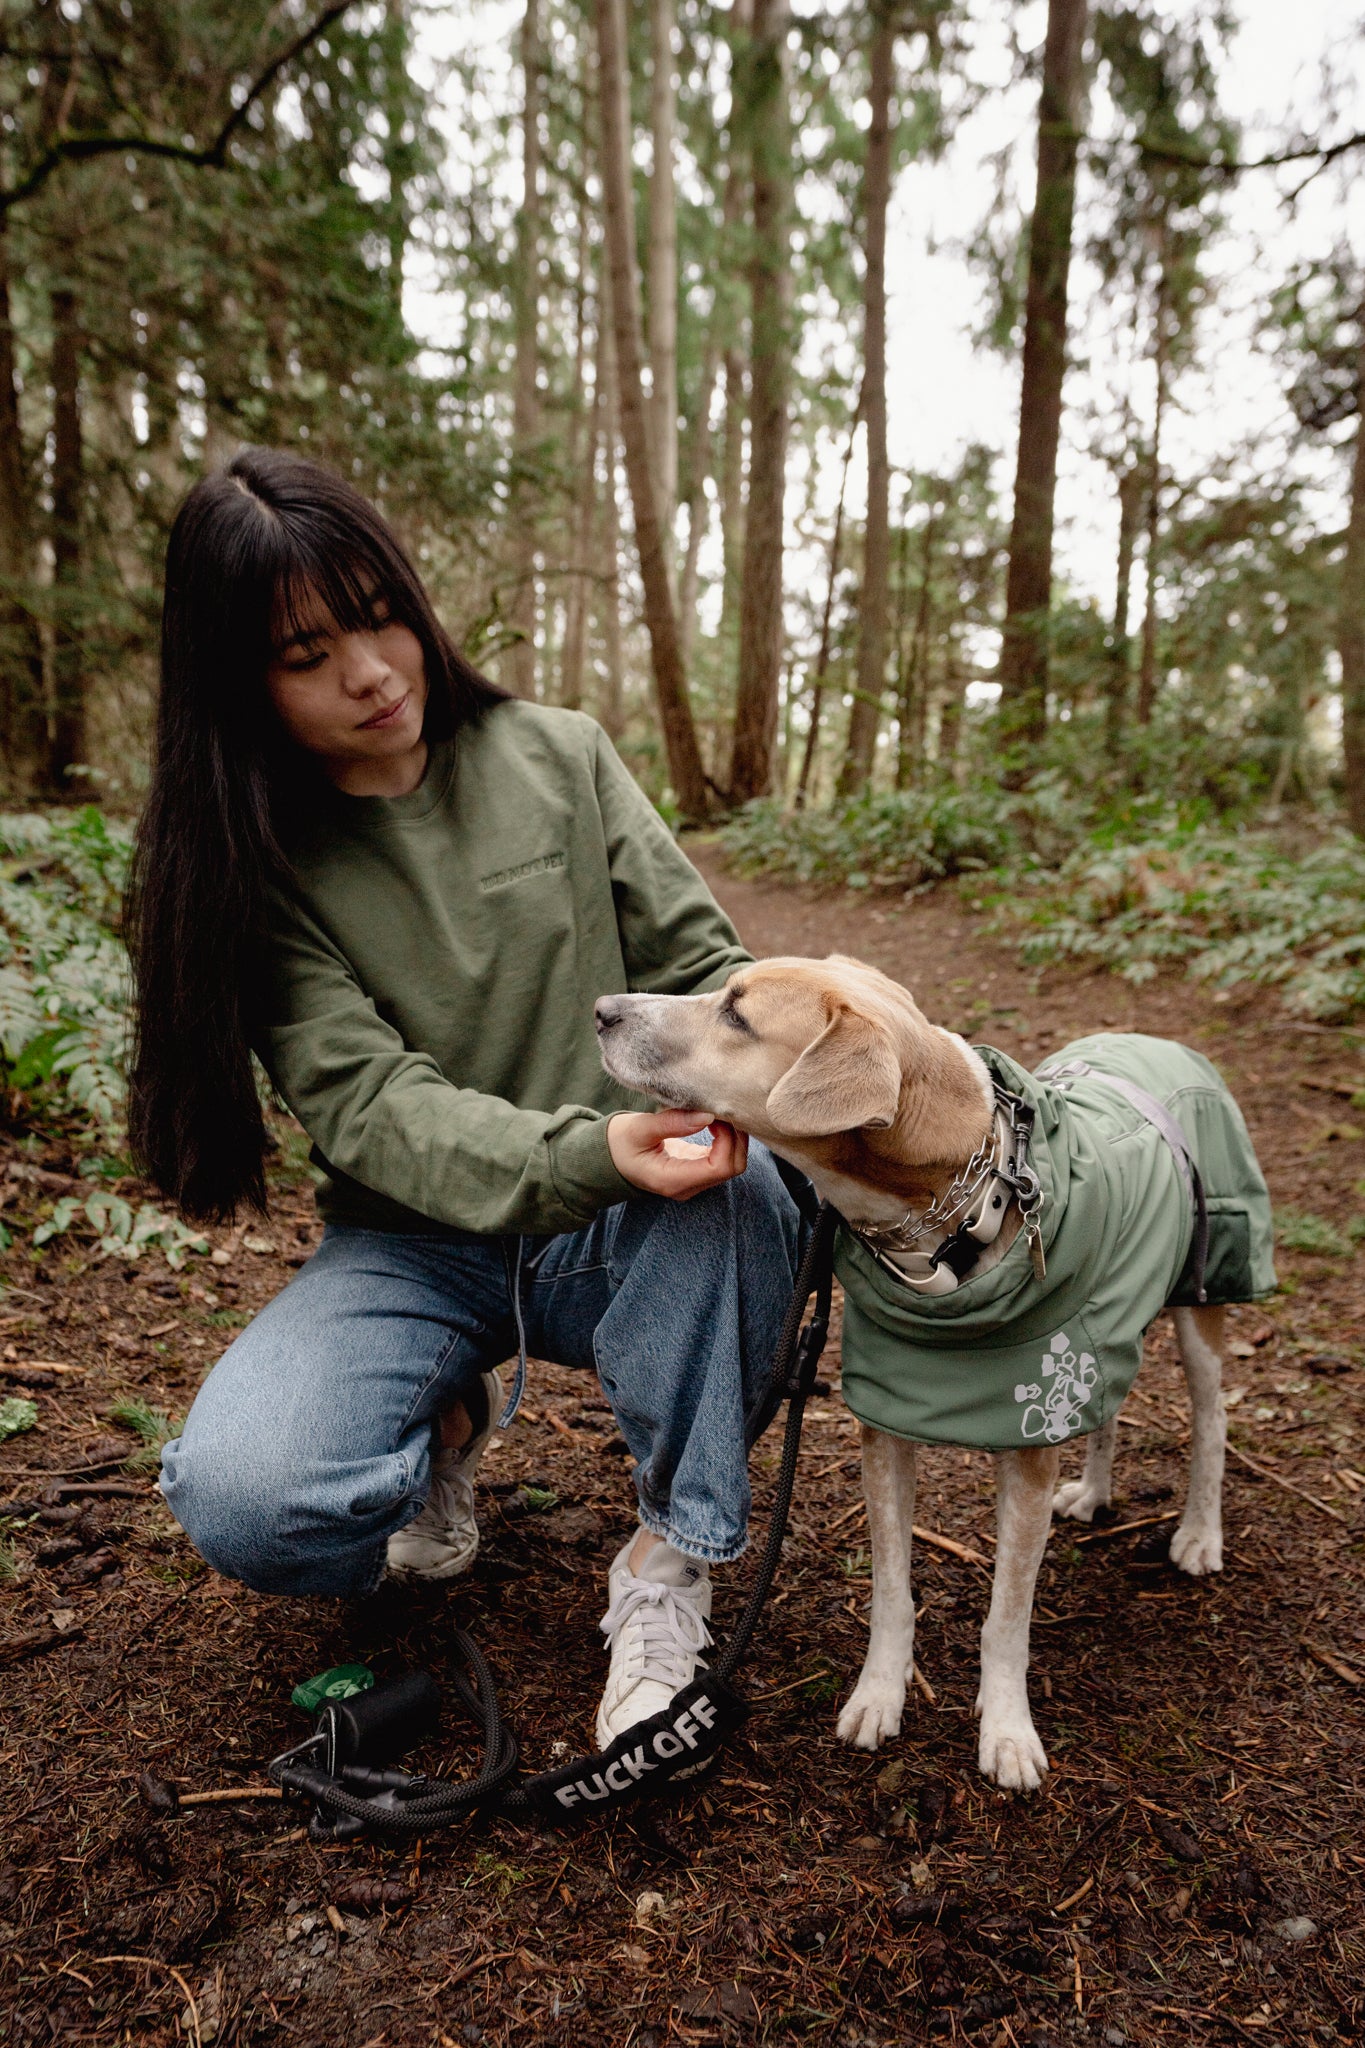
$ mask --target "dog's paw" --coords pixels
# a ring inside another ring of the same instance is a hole
[[[1201,1576],[1221,1571],[1223,1566],[1223,1548],[1221,1528],[1196,1524],[1186,1526],[1182,1523],[1172,1536],[1169,1549],[1170,1563],[1191,1576]]]
[[[883,1742],[899,1734],[906,1693],[905,1682],[883,1677],[870,1677],[864,1673],[838,1717],[835,1730],[841,1740],[866,1750],[875,1750]]]
[[[1094,1485],[1084,1478],[1058,1486],[1053,1496],[1052,1509],[1054,1516],[1069,1518],[1089,1523],[1098,1507],[1106,1507],[1110,1504],[1108,1490]]]
[[[1022,1723],[996,1724],[984,1722],[980,1733],[978,1759],[982,1774],[1004,1790],[1019,1792],[1037,1791],[1049,1767],[1048,1759],[1031,1721],[1026,1718]]]

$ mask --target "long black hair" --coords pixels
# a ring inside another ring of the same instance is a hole
[[[391,526],[349,482],[316,463],[282,451],[247,447],[190,491],[173,525],[167,553],[156,755],[151,789],[139,830],[125,917],[136,982],[135,1044],[130,1078],[129,1135],[138,1166],[192,1217],[222,1220],[244,1202],[263,1208],[266,1135],[251,1057],[265,980],[268,891],[290,880],[280,823],[319,771],[286,738],[266,692],[271,655],[316,593],[342,631],[364,630],[375,620],[377,602],[422,645],[428,691],[424,730],[428,740],[448,737],[505,695],[464,660],[436,618],[421,580]]]

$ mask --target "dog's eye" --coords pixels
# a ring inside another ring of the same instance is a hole
[[[756,1036],[753,1028],[737,1009],[735,1002],[731,1001],[724,1006],[720,1013],[722,1020],[745,1036]]]

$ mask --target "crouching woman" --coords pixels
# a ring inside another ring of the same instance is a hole
[[[218,1220],[264,1197],[264,1130],[251,1052],[313,1141],[324,1233],[320,1249],[214,1365],[163,1464],[162,1490],[177,1519],[214,1568],[269,1593],[362,1595],[388,1572],[442,1580],[468,1568],[477,1546],[473,1476],[506,1398],[497,1366],[519,1351],[597,1374],[636,1465],[639,1526],[611,1565],[605,1622],[611,1660],[596,1731],[604,1746],[689,1682],[709,1640],[710,1567],[736,1558],[747,1540],[747,1448],[798,1257],[799,1213],[767,1154],[722,1125],[709,1148],[664,1145],[706,1126],[704,1114],[642,1112],[601,1070],[592,1023],[595,997],[624,989],[688,993],[715,989],[747,958],[732,927],[591,719],[506,697],[470,667],[442,629],[412,563],[380,514],[340,477],[290,454],[248,449],[189,493],[168,545],[157,763],[137,847],[129,920],[137,977],[137,1043],[131,1094],[132,1141],[147,1173],[192,1216]]]

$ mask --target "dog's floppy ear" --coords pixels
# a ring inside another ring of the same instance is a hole
[[[778,1133],[793,1136],[824,1136],[866,1127],[886,1128],[894,1121],[899,1103],[901,1076],[899,1063],[881,1030],[868,1018],[842,1007],[769,1093],[766,1112]]]

